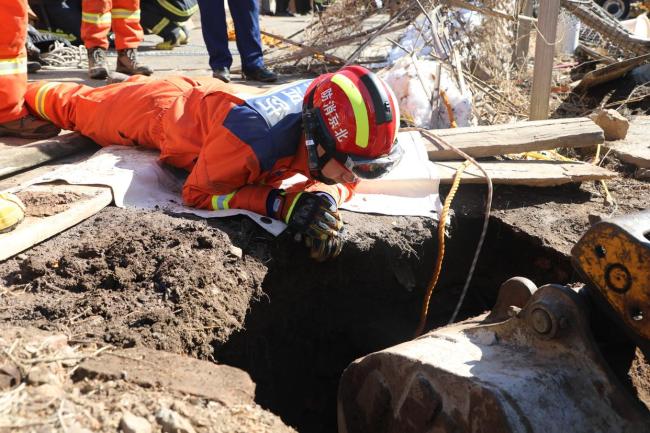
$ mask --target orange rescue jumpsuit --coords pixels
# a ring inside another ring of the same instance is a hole
[[[107,35],[112,26],[115,36],[115,46],[117,50],[137,48],[143,39],[143,30],[140,24],[140,0],[82,0],[81,37],[87,49],[98,47],[107,49],[109,45]]]
[[[301,119],[302,100],[310,80],[306,80],[277,87],[265,93],[251,87],[226,83],[213,79],[197,81],[184,77],[170,77],[163,79],[134,76],[124,82],[96,88],[70,83],[38,82],[29,84],[26,96],[27,104],[34,113],[64,129],[78,131],[101,145],[138,145],[161,150],[160,161],[190,171],[183,190],[183,201],[190,206],[208,209],[246,209],[262,215],[273,216],[271,197],[282,181],[296,174],[308,175],[307,158]],[[290,191],[326,191],[340,204],[351,196],[353,187],[349,185],[327,185],[311,180],[291,187]]]
[[[0,20],[3,24],[3,28],[0,32],[0,123],[10,122],[26,115],[27,111],[23,105],[27,81],[27,60],[25,47],[27,22],[27,0],[9,0],[1,2],[0,11]]]

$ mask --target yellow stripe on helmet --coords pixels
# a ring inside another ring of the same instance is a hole
[[[331,81],[339,86],[347,96],[353,109],[356,126],[356,131],[355,144],[361,148],[367,148],[369,141],[369,118],[365,102],[361,93],[357,87],[349,78],[342,74],[335,74],[331,79]]]

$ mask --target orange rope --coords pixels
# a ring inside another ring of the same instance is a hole
[[[445,200],[438,224],[438,253],[433,275],[428,285],[421,312],[419,324],[414,337],[422,336],[426,322],[430,300],[434,289],[437,284],[441,272],[445,249],[445,229],[448,212],[454,197],[459,187],[462,174],[465,169],[470,163],[470,161],[464,161],[458,168],[455,174],[452,186]]]
[[[453,109],[449,101],[448,96],[444,90],[440,88],[439,92],[444,105],[445,105],[447,112],[451,128],[455,128],[458,126],[457,125],[454,114]]]
[[[419,324],[414,337],[420,336],[423,333],[426,322],[431,296],[440,276],[445,250],[445,228],[450,206],[459,187],[461,178],[463,172],[470,163],[469,161],[465,161],[457,170],[455,174],[452,186],[447,196],[439,219],[438,230],[438,252],[433,275],[428,285],[422,307]],[[451,128],[456,128],[457,124],[454,115],[453,109],[450,103],[448,96],[444,90],[440,89],[440,96],[446,108]]]

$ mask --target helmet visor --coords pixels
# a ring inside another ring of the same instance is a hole
[[[374,159],[369,159],[353,155],[348,155],[348,159],[344,165],[357,176],[364,179],[375,179],[383,176],[391,170],[398,164],[402,157],[404,152],[402,148],[396,140],[393,146],[390,153]]]

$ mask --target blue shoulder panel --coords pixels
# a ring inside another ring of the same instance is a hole
[[[300,142],[302,131],[301,113],[303,96],[311,80],[305,80],[281,88],[269,94],[246,99],[244,105],[237,106],[231,109],[223,123],[223,125],[242,141],[251,147],[259,162],[261,171],[269,171],[279,159],[294,155]]]
[[[300,113],[289,114],[276,123],[273,127],[269,127],[265,119],[256,111],[244,104],[231,109],[223,124],[227,128],[242,141],[251,147],[258,160],[262,172],[269,171],[279,159],[294,155],[300,142],[302,130],[302,121]]]

